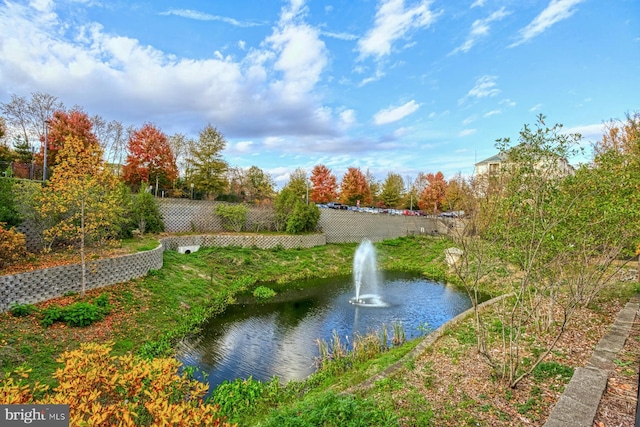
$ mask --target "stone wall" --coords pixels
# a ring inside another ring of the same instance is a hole
[[[165,224],[165,231],[172,233],[193,232],[221,232],[226,230],[222,227],[221,218],[214,214],[216,206],[224,203],[215,201],[180,199],[167,198],[165,199],[157,199],[159,203],[159,208]],[[259,206],[255,207],[250,207],[247,214],[247,223],[245,229],[248,231],[257,232],[267,230],[271,230],[274,218],[274,210],[269,206]]]
[[[359,242],[366,238],[374,242],[394,238],[410,235],[420,235],[449,234],[453,220],[429,217],[377,214],[353,211],[329,209],[321,209],[321,213],[318,230],[325,234],[327,243]],[[221,202],[181,199],[159,199],[160,208],[165,224],[165,230],[170,233],[189,232],[219,232],[224,231],[219,217],[214,214],[216,204]],[[251,207],[248,213],[246,229],[250,231],[268,230],[273,229],[274,212],[272,206]]]
[[[270,235],[248,234],[214,234],[210,235],[173,236],[162,239],[163,244],[167,250],[176,250],[181,246],[220,247],[234,246],[243,247],[253,247],[261,249],[268,249],[280,246],[285,249],[308,248],[316,246],[321,246],[326,244],[326,240],[325,236],[321,234],[301,235]]]
[[[5,311],[13,304],[31,304],[58,297],[70,292],[81,292],[82,274],[81,264],[73,264],[37,270],[19,274],[0,276],[0,312]],[[162,255],[164,250],[161,244],[154,250],[104,259],[95,260],[87,262],[86,277],[86,289],[88,290],[126,281],[146,275],[149,270],[161,268],[163,264]]]
[[[286,249],[313,247],[326,244],[325,236],[320,234],[306,235],[257,235],[245,234],[239,235],[221,234],[213,235],[175,236],[162,239],[157,248],[153,250],[104,259],[94,260],[87,263],[86,280],[86,289],[88,290],[123,282],[146,275],[151,270],[157,270],[163,266],[163,250],[176,250],[181,246],[198,246],[205,247],[228,246],[255,247],[265,249],[280,246]],[[72,264],[12,275],[0,276],[0,312],[6,311],[14,304],[34,304],[72,292],[81,292],[81,264]]]
[[[364,238],[374,242],[411,235],[427,235],[446,234],[448,229],[438,219],[431,217],[395,215],[385,214],[376,214],[353,211],[329,209],[322,209],[319,224],[320,229],[326,236],[327,243],[361,242]]]

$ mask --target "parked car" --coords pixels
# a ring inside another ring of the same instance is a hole
[[[464,216],[465,212],[463,211],[450,211],[448,212],[444,212],[440,214],[441,217],[456,218],[460,218]]]
[[[348,206],[342,204],[338,202],[328,202],[327,205],[328,208],[337,209],[348,209]]]

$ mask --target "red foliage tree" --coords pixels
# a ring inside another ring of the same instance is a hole
[[[366,178],[359,168],[350,167],[343,177],[340,188],[340,198],[342,203],[348,205],[356,205],[358,201],[362,204],[369,205],[372,203],[372,199],[370,189]]]
[[[337,200],[337,179],[325,165],[315,165],[312,171],[310,179],[313,185],[310,197],[314,203],[325,203]]]
[[[167,186],[177,179],[178,173],[175,157],[165,134],[152,124],[146,123],[138,130],[133,131],[130,136],[128,143],[128,155],[123,170],[123,175],[124,181],[134,188],[139,187],[144,181],[153,184],[157,183],[162,186]]]
[[[426,185],[421,194],[418,203],[419,209],[432,213],[436,213],[441,210],[446,197],[447,183],[442,172],[437,172],[436,174],[430,173],[426,174],[427,185]]]
[[[84,143],[85,150],[94,151],[99,145],[98,139],[93,131],[93,126],[91,121],[87,114],[80,110],[73,110],[69,112],[59,110],[54,112],[49,122],[49,128],[47,138],[47,168],[54,168],[58,163],[57,153],[64,145],[67,138],[71,137],[76,138]],[[40,159],[42,159],[44,153],[40,152]],[[43,144],[45,138],[41,137]]]

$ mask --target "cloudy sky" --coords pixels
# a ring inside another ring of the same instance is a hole
[[[208,122],[218,128],[229,142],[224,156],[232,166],[257,166],[271,173],[280,186],[294,168],[310,169],[321,162],[339,177],[351,166],[372,171],[381,180],[391,171],[414,179],[418,172],[443,172],[448,179],[457,173],[472,175],[474,163],[495,154],[495,139],[503,137],[516,138],[524,123],[534,124],[537,114],[545,114],[549,123],[563,123],[566,129],[583,133],[585,146],[598,139],[603,122],[640,109],[640,7],[638,0],[235,0],[62,0],[0,1],[0,102],[8,102],[12,94],[28,96],[37,91],[55,95],[68,106],[79,105],[88,113],[138,127],[151,121],[168,134],[181,133],[195,136]]]

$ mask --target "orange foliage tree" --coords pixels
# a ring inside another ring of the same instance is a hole
[[[340,198],[342,203],[348,205],[356,205],[358,201],[362,204],[369,205],[372,203],[372,199],[370,189],[365,176],[359,168],[350,167],[343,177],[340,188]]]
[[[69,404],[70,425],[105,426],[231,426],[217,415],[218,407],[204,402],[203,397],[207,390],[207,386],[195,380],[191,380],[178,373],[180,363],[172,358],[148,360],[132,355],[112,357],[110,345],[83,342],[78,350],[64,352],[58,360],[62,365],[53,376],[59,384],[52,390],[39,382],[32,385],[26,384],[24,378],[28,378],[29,370],[20,369],[0,383],[0,401],[4,404]]]
[[[426,174],[427,185],[426,185],[421,194],[418,203],[420,209],[427,212],[436,213],[442,209],[446,195],[447,184],[441,171],[435,174],[431,173]]]
[[[312,171],[310,179],[313,185],[311,190],[310,199],[315,203],[325,203],[337,200],[337,180],[334,174],[331,173],[331,170],[324,165],[315,165]]]
[[[143,182],[155,184],[162,186],[168,186],[178,178],[178,172],[175,157],[165,134],[152,124],[146,123],[139,129],[132,132],[128,142],[128,155],[123,170],[123,180],[132,187],[139,188]]]
[[[92,122],[86,113],[80,110],[73,110],[69,112],[63,110],[59,110],[54,112],[52,117],[49,122],[49,127],[47,139],[47,168],[55,168],[58,162],[58,152],[64,145],[67,138],[74,137],[83,142],[84,146],[88,149],[99,144],[98,140],[93,131]],[[42,160],[44,153],[40,152],[40,157]],[[41,139],[43,143],[45,138],[42,135]]]

